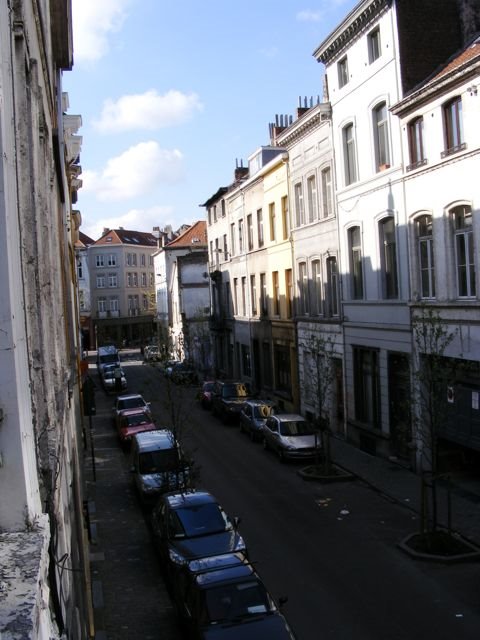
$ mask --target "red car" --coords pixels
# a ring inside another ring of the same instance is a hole
[[[206,381],[202,383],[202,385],[197,395],[197,398],[201,405],[205,409],[209,409],[211,406],[211,397],[212,393],[215,383],[214,381]]]
[[[132,438],[135,434],[142,432],[155,430],[157,428],[150,415],[144,410],[140,408],[123,410],[117,417],[116,422],[117,433],[123,447],[129,445]]]

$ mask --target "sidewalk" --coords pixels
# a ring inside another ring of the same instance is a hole
[[[332,459],[337,464],[356,476],[376,490],[417,513],[420,513],[420,477],[416,474],[393,461],[368,454],[338,438],[331,438]],[[464,480],[461,475],[451,473],[451,521],[453,530],[457,532],[472,543],[480,546],[480,478]],[[438,489],[439,525],[447,526],[448,489],[446,481],[439,481]]]

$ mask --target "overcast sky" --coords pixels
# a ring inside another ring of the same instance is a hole
[[[300,97],[316,100],[322,93],[323,66],[313,58],[313,51],[336,27],[358,2],[354,0],[245,0],[176,0],[73,0],[74,69],[63,74],[64,89],[69,95],[69,114],[81,114],[83,124],[79,134],[83,137],[81,160],[83,185],[76,206],[82,213],[82,231],[94,239],[99,238],[104,227],[151,231],[154,226],[190,224],[205,217],[205,209],[199,206],[221,187],[231,183],[237,161],[246,167],[248,158],[259,146],[269,144],[269,123],[274,122],[276,114],[294,114]]]

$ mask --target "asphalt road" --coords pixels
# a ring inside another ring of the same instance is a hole
[[[180,435],[184,447],[193,455],[199,471],[199,485],[215,494],[230,514],[241,518],[240,530],[247,543],[250,557],[274,597],[289,596],[284,611],[299,640],[319,640],[325,638],[340,640],[477,640],[480,633],[479,565],[467,564],[447,566],[412,560],[398,549],[397,543],[418,527],[410,510],[389,501],[359,481],[325,484],[305,482],[297,475],[298,465],[281,463],[233,426],[226,426],[195,404],[193,388],[169,386],[156,368],[133,361],[125,366],[130,391],[142,393],[151,404],[158,426],[169,426],[173,410],[181,426]],[[156,584],[158,565],[151,559],[147,525],[139,522],[138,531],[131,531],[130,544],[136,546],[135,535],[148,564],[147,583],[134,586],[137,596]],[[164,640],[176,637],[170,611],[166,611],[167,630],[158,636]],[[128,471],[128,457],[118,447],[118,461],[123,472]],[[138,510],[133,497],[124,504],[124,510]]]

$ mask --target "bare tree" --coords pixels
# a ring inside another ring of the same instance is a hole
[[[446,421],[447,391],[455,376],[455,360],[445,357],[445,352],[455,337],[457,331],[450,331],[448,325],[435,309],[424,307],[413,318],[414,362],[413,372],[416,434],[421,453],[420,465],[421,487],[421,521],[422,533],[436,532],[438,524],[438,506],[437,483],[439,475],[438,453],[440,432]]]
[[[335,352],[335,338],[330,336],[327,337],[313,334],[301,344],[304,355],[303,380],[304,388],[312,403],[315,411],[314,425],[319,434],[323,454],[322,459],[322,470],[325,475],[330,475],[332,471],[332,465],[330,443],[330,419],[332,392],[332,385],[335,379],[335,373],[333,360]],[[320,468],[320,462],[317,455],[315,465]]]

